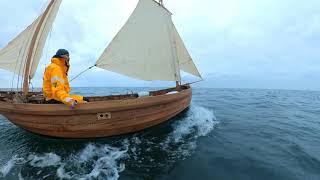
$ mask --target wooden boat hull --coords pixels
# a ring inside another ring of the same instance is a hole
[[[0,102],[0,113],[13,123],[18,126],[32,132],[39,134],[56,137],[67,138],[85,138],[104,137],[136,132],[164,122],[175,116],[188,107],[190,104],[192,93],[190,87],[177,93],[143,97],[139,98],[122,100],[116,100],[89,102],[84,104],[79,104],[76,109],[70,109],[62,104],[16,104]]]

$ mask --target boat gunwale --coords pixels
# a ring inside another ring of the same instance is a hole
[[[148,106],[155,106],[161,104],[170,103],[170,102],[184,98],[190,94],[191,96],[191,87],[186,88],[188,89],[184,89],[174,94],[167,94],[152,96],[141,97],[133,99],[113,100],[96,101],[80,104],[74,109],[72,109],[63,104],[32,104],[14,103],[0,102],[0,114],[9,114],[13,113],[35,115],[39,115],[37,116],[46,115],[64,116],[67,115],[75,115],[92,113],[105,112],[106,110],[110,112],[127,110],[141,108]]]

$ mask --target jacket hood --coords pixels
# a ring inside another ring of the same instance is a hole
[[[67,65],[66,61],[62,58],[57,58],[53,57],[51,60],[51,62],[57,65],[62,68],[62,69],[67,75],[69,68]]]

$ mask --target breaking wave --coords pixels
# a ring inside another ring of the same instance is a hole
[[[177,143],[185,140],[182,138],[192,135],[192,139],[197,139],[198,137],[205,136],[210,133],[218,122],[215,117],[212,111],[203,107],[199,106],[191,106],[191,110],[188,113],[188,114],[187,118],[174,124],[175,128],[173,132],[169,135],[166,141],[166,143]],[[186,138],[189,139],[191,138]]]
[[[164,142],[161,143],[162,148],[170,154],[174,158],[180,158],[184,159],[189,156],[190,156],[193,151],[197,147],[196,143],[198,138],[209,134],[219,122],[215,117],[213,111],[203,107],[194,105],[190,107],[190,111],[187,112],[187,117],[181,121],[177,121],[174,125],[173,123],[174,129],[167,137]]]
[[[58,155],[54,153],[47,153],[42,155],[38,155],[32,154],[25,158],[15,156],[4,165],[0,170],[2,177],[6,177],[9,172],[16,166],[22,166],[27,167],[38,168],[37,172],[33,178],[37,178],[41,179],[48,178],[50,175],[52,178],[57,177],[61,179],[92,179],[96,178],[113,179],[119,179],[119,172],[121,172],[125,169],[125,165],[119,162],[125,155],[128,149],[118,148],[112,147],[108,145],[100,145],[88,144],[82,151],[75,155],[71,155],[64,160]],[[23,179],[23,173],[19,173],[19,179]],[[45,169],[50,168],[49,174],[46,173]],[[53,173],[55,170],[55,174]]]
[[[26,162],[25,159],[21,158],[20,158],[17,156],[13,156],[5,165],[0,168],[0,172],[3,178],[4,177],[11,171],[11,169],[17,164],[22,164]]]
[[[88,143],[78,152],[72,153],[64,157],[53,152],[41,154],[32,153],[24,157],[13,156],[9,161],[0,168],[0,177],[8,177],[11,171],[15,171],[19,179],[26,179],[30,178],[30,174],[24,172],[31,168],[34,172],[31,178],[38,179],[52,178],[67,179],[118,179],[120,175],[126,168],[125,162],[130,162],[130,168],[140,168],[146,173],[154,168],[167,167],[172,163],[190,156],[197,146],[197,138],[208,135],[218,123],[212,111],[206,108],[192,104],[190,108],[185,115],[179,117],[173,122],[168,124],[172,129],[164,138],[159,138],[154,135],[146,136],[143,132],[127,136],[127,138],[121,138],[117,141],[117,145],[101,143]]]

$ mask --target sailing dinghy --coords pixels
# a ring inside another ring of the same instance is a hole
[[[180,70],[196,76],[201,77],[171,19],[172,14],[160,3],[153,0],[140,0],[126,23],[114,38],[97,61],[94,66],[141,80],[160,80],[176,82],[176,87],[148,92],[147,96],[140,97],[136,94],[130,94],[111,96],[88,97],[89,103],[80,104],[73,110],[62,104],[47,104],[41,92],[29,92],[29,84],[37,69],[47,37],[50,31],[62,0],[51,0],[43,13],[29,26],[6,46],[0,50],[0,68],[10,71],[21,77],[22,91],[0,91],[0,113],[17,126],[37,134],[65,138],[88,138],[112,136],[139,131],[166,121],[180,113],[190,105],[192,91],[189,84],[181,85]]]

